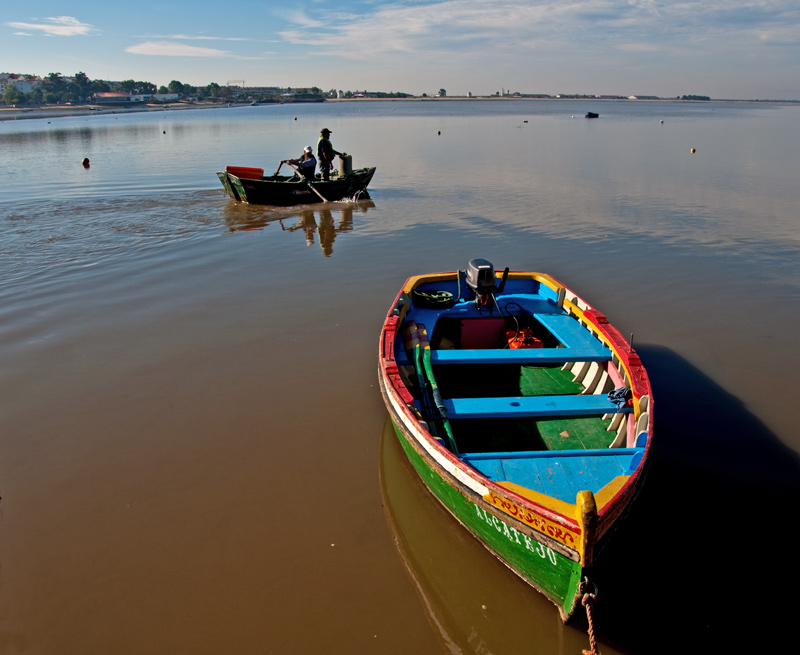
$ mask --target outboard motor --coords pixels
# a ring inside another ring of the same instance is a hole
[[[502,292],[506,283],[509,271],[508,267],[505,268],[501,283],[497,287],[494,267],[490,262],[484,259],[473,259],[469,261],[466,272],[466,285],[472,290],[475,295],[475,302],[478,309],[488,304],[489,297],[494,298],[494,294]]]

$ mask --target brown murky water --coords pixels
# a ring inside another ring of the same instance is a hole
[[[603,653],[741,652],[743,643],[793,644],[786,618],[791,599],[790,520],[799,497],[800,443],[793,404],[800,361],[796,340],[800,284],[796,108],[604,104],[598,122],[576,118],[592,108],[576,103],[386,104],[180,112],[180,116],[126,116],[0,124],[0,173],[8,180],[0,199],[0,653],[578,653],[588,645],[584,623],[562,627],[555,609],[490,556],[428,497],[393,442],[377,385],[377,336],[383,316],[401,283],[411,274],[464,267],[470,257],[488,257],[496,266],[549,272],[576,289],[634,339],[652,378],[657,407],[655,456],[641,503],[620,532],[598,577],[597,633]],[[214,172],[226,164],[271,166],[311,142],[322,123],[334,131],[334,146],[355,154],[357,165],[378,165],[371,201],[283,211],[237,205],[217,191]],[[92,169],[78,166],[86,152]]]

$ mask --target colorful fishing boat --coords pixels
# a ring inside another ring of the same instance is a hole
[[[648,377],[636,352],[601,313],[552,276],[531,272],[496,272],[490,262],[475,258],[464,271],[416,276],[406,281],[385,319],[380,338],[380,387],[397,436],[406,454],[428,488],[447,510],[505,564],[556,604],[564,622],[570,619],[591,584],[588,578],[597,556],[640,488],[652,444],[652,398]]]
[[[367,188],[375,172],[375,167],[355,169],[344,174],[333,174],[329,181],[318,177],[312,181],[301,177],[278,175],[264,176],[264,169],[258,168],[227,166],[226,171],[216,173],[228,195],[234,200],[251,204],[282,206],[289,206],[347,199],[369,199]]]

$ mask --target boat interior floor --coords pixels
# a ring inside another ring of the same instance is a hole
[[[611,421],[600,416],[538,418],[532,417],[458,420],[452,418],[450,423],[460,451],[466,453],[497,452],[501,451],[584,450],[608,448],[615,438],[615,431],[607,431]],[[573,381],[572,374],[559,366],[479,365],[435,366],[435,376],[443,396],[449,398],[575,395],[585,391],[580,383]]]

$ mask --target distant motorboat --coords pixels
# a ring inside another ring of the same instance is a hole
[[[587,118],[598,118],[599,116],[599,114],[592,112],[587,112],[585,116]]]

